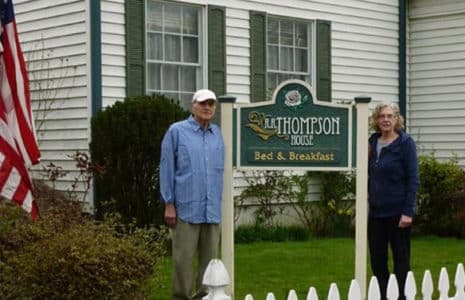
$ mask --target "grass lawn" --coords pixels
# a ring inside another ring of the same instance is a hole
[[[286,299],[287,294],[290,289],[296,289],[299,299],[304,299],[310,286],[316,287],[320,299],[326,299],[330,284],[336,281],[342,298],[346,298],[350,282],[354,277],[354,240],[346,238],[328,238],[326,239],[314,239],[304,242],[262,243],[240,244],[235,245],[235,299],[244,299],[245,295],[251,293],[255,300],[265,300],[267,292],[273,292],[277,299]],[[436,286],[441,266],[447,268],[452,289],[457,263],[465,263],[465,241],[449,238],[427,237],[412,238],[412,255],[411,262],[417,285],[417,290],[421,292],[421,281],[425,270],[429,268]],[[161,275],[161,285],[153,288],[150,299],[157,300],[169,300],[171,284],[171,260],[167,258]],[[371,276],[370,269],[367,276]]]

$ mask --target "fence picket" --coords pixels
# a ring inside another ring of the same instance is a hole
[[[340,300],[340,296],[338,288],[336,284],[337,283],[331,283],[330,288],[328,294],[328,300]]]
[[[406,300],[414,300],[417,293],[417,290],[414,275],[412,271],[409,271],[407,275],[406,281],[405,284],[405,289],[404,287],[405,292],[404,293],[406,297]]]
[[[363,299],[361,293],[360,287],[357,280],[353,279],[351,282],[348,293],[348,300],[361,300]]]
[[[423,277],[422,284],[422,290],[423,300],[430,300],[432,299],[432,295],[434,290],[432,276],[431,277],[431,272],[428,270],[426,270]]]
[[[308,292],[306,300],[318,300],[318,297],[316,289],[314,287],[310,287]]]
[[[253,296],[251,294],[247,294],[244,299],[245,300],[254,300]]]
[[[379,284],[376,277],[374,276],[372,276],[370,280],[368,291],[368,300],[380,300],[381,296],[379,286]]]
[[[449,279],[447,271],[445,267],[442,267],[440,273],[438,287],[440,294],[439,300],[448,300],[448,294],[450,286],[449,283]]]
[[[464,265],[461,263],[457,265],[457,268],[455,277],[455,281],[454,281],[456,289],[456,293],[454,297],[454,300],[465,300],[465,276]]]
[[[287,299],[288,300],[298,300],[297,295],[295,290],[291,289],[289,292]]]
[[[386,298],[389,300],[397,300],[399,297],[399,290],[397,280],[394,274],[390,274],[387,287],[386,294]]]
[[[274,294],[270,292],[267,294],[266,300],[276,300]]]

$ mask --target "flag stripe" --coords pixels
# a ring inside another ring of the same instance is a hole
[[[38,210],[33,197],[33,185],[27,169],[29,165],[39,163],[40,153],[35,134],[34,121],[32,115],[30,93],[26,67],[22,51],[20,46],[14,14],[12,0],[1,0],[1,8],[5,9],[4,17],[1,21],[0,39],[1,43],[0,52],[0,176],[0,195],[10,199],[18,204],[34,218],[38,216]]]
[[[28,84],[27,79],[27,72],[22,57],[21,51],[18,47],[17,38],[14,37],[15,33],[15,27],[11,22],[4,27],[3,38],[8,43],[4,43],[3,63],[5,72],[4,80],[9,87],[10,95],[5,99],[11,99],[16,115],[9,121],[13,121],[10,126],[16,139],[23,157],[27,165],[37,163],[40,155],[36,142],[30,105],[29,90],[25,88]],[[4,92],[2,88],[2,99]]]

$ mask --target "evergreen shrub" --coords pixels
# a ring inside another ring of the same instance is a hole
[[[182,109],[177,103],[163,96],[142,96],[127,98],[122,102],[118,102],[102,111],[92,118],[92,141],[90,145],[92,159],[95,163],[105,166],[105,173],[96,179],[95,184],[96,188],[95,201],[96,216],[101,219],[106,213],[117,213],[121,215],[123,223],[131,223],[134,219],[138,227],[150,224],[161,225],[163,221],[163,207],[160,201],[159,180],[158,171],[161,141],[166,131],[171,124],[188,116],[189,112]]]
[[[418,204],[416,216],[414,219],[415,224],[414,229],[417,233],[426,234],[433,234],[441,236],[450,236],[465,237],[465,223],[464,219],[465,213],[465,170],[461,169],[456,160],[440,161],[432,154],[419,157],[419,173],[421,182],[418,192]]]
[[[253,224],[251,225],[242,225],[238,227],[235,231],[235,243],[249,243],[263,241],[277,242],[292,241],[303,241],[308,240],[311,236],[310,232],[301,226],[289,226],[277,225],[269,226]]]

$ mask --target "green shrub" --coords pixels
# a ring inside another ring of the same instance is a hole
[[[416,216],[414,220],[416,225],[414,227],[417,232],[425,234],[434,234],[442,236],[464,236],[463,220],[465,215],[465,198],[462,192],[465,188],[465,171],[458,166],[456,160],[440,161],[433,155],[419,157],[419,173],[421,183],[418,192],[418,204]]]
[[[158,171],[161,141],[170,124],[174,122],[187,117],[189,113],[185,111],[177,104],[163,96],[141,96],[126,99],[122,102],[117,102],[92,118],[92,140],[90,147],[92,159],[96,164],[105,166],[105,173],[95,181],[95,205],[97,217],[101,219],[105,213],[117,213],[121,215],[123,223],[131,223],[134,219],[138,227],[151,224],[161,225],[163,220],[162,215],[163,207],[160,201]]]
[[[453,227],[457,230],[457,236],[461,238],[465,238],[465,190],[461,190],[452,194],[451,201],[452,218],[451,222]]]
[[[284,206],[278,204],[289,202],[290,190],[292,187],[292,183],[288,177],[283,175],[283,171],[263,170],[254,170],[249,174],[242,172],[243,177],[247,183],[247,186],[235,200],[235,205],[241,208],[246,201],[254,201],[257,205],[256,209],[253,213],[255,218],[254,222],[258,229],[263,226],[270,227],[275,227],[275,218],[283,213]]]
[[[353,172],[341,172],[327,171],[325,172],[308,172],[303,176],[291,176],[290,179],[294,187],[290,193],[291,205],[304,227],[315,236],[353,236],[355,211],[354,209],[355,201],[355,177]],[[320,183],[320,201],[311,201],[308,198],[310,181],[316,181]]]
[[[82,208],[80,203],[71,201],[65,197],[54,197],[47,199],[47,195],[59,195],[48,191],[38,196],[37,201],[41,215],[37,221],[31,221],[25,212],[18,207],[8,202],[0,201],[0,299],[142,299],[148,292],[148,279],[153,284],[157,277],[156,272],[165,253],[165,241],[167,237],[165,230],[146,229],[129,227],[118,222],[116,217],[98,223],[81,214]],[[42,190],[47,191],[46,187],[39,185],[35,192],[40,194]]]
[[[235,243],[249,243],[263,241],[281,242],[286,241],[301,241],[308,240],[311,236],[309,232],[304,228],[300,226],[284,226],[280,225],[268,226],[254,224],[252,225],[242,225],[238,227],[235,231]]]

